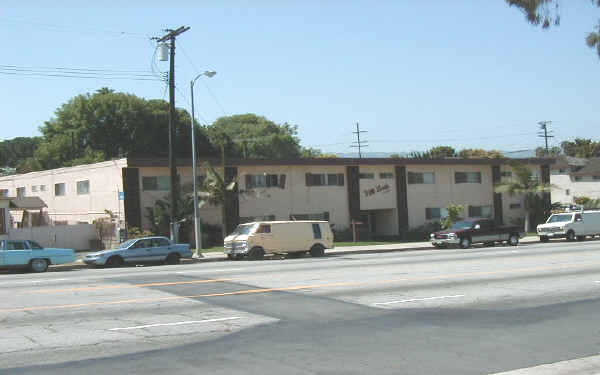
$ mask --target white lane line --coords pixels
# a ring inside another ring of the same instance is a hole
[[[25,281],[5,282],[1,282],[0,287],[1,287],[9,285],[25,285],[29,284],[46,283],[53,282],[71,280],[68,278],[60,278],[58,279],[50,279],[30,280]]]
[[[152,324],[146,325],[135,326],[109,329],[109,331],[116,331],[127,330],[140,329],[156,327],[165,326],[174,326],[190,324],[195,324],[215,322],[225,321],[232,320],[241,319],[241,317],[227,317],[229,318],[224,318],[212,319],[196,321],[188,321],[169,323]]]
[[[227,269],[207,270],[198,270],[182,271],[174,272],[177,274],[199,273],[213,273],[220,272],[237,271],[244,270],[244,268],[229,268],[231,269]]]
[[[432,297],[420,298],[401,300],[385,302],[375,303],[372,305],[387,305],[391,304],[404,303],[422,301],[435,300],[439,299],[456,298],[464,297],[466,295],[450,295],[448,296],[440,296]]]
[[[596,283],[600,283],[600,279],[599,281],[593,281]]]

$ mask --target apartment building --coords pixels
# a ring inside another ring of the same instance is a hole
[[[231,160],[225,168],[226,176],[237,180],[239,192],[227,208],[229,230],[239,223],[258,220],[321,219],[330,221],[336,230],[348,229],[352,221],[361,222],[368,232],[381,236],[394,236],[409,228],[414,228],[440,219],[445,216],[445,207],[452,203],[466,206],[464,217],[494,217],[500,222],[510,223],[526,215],[522,197],[494,192],[494,184],[511,179],[512,170],[507,159],[471,159],[449,158],[442,159],[346,158],[318,158],[289,160]],[[166,197],[170,189],[168,159],[146,159],[124,158],[116,160],[67,168],[0,177],[0,195],[24,197],[37,195],[47,206],[45,211],[49,224],[66,224],[91,223],[94,219],[106,216],[105,209],[117,215],[120,224],[144,228],[151,227],[146,212],[153,207],[156,200]],[[528,166],[542,181],[549,182],[552,159],[533,158],[518,160]],[[199,210],[204,223],[221,224],[221,208],[206,205]],[[191,160],[177,160],[177,167],[181,185],[193,183]],[[199,167],[199,182],[207,172]]]
[[[556,202],[564,204],[573,204],[576,197],[586,197],[594,199],[600,199],[600,158],[593,158],[589,159],[564,156],[560,156],[552,166],[550,177],[550,183],[553,185],[552,190],[552,202]]]

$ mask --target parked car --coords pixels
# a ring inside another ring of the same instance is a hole
[[[34,241],[28,240],[0,240],[0,267],[5,268],[28,268],[34,272],[45,272],[49,265],[61,264],[74,262],[76,259],[75,253],[73,249],[52,248],[44,248]]]
[[[253,259],[261,259],[267,253],[286,253],[296,257],[308,253],[314,257],[323,256],[326,248],[333,248],[333,235],[328,221],[265,221],[263,222],[255,222],[239,225],[224,241],[224,252],[230,259],[247,257]]]
[[[117,267],[127,263],[139,264],[139,263],[162,262],[169,264],[178,264],[181,258],[188,258],[193,256],[188,244],[172,244],[168,237],[158,237],[147,237],[128,240],[120,244],[117,249],[106,250],[88,254],[82,259],[86,264],[96,266],[104,266]]]
[[[537,233],[541,242],[547,242],[551,238],[565,238],[569,241],[580,240],[584,240],[586,236],[600,235],[600,211],[578,211],[576,212],[568,212],[553,214],[547,219],[546,223],[537,226]]]
[[[457,245],[463,248],[468,248],[474,243],[483,243],[487,245],[493,245],[498,242],[506,242],[513,246],[518,245],[519,241],[525,234],[523,229],[517,226],[500,226],[490,219],[478,219],[476,220],[464,220],[458,222],[448,229],[443,231],[439,231],[431,234],[431,241],[434,246],[438,248],[443,248],[449,245]]]

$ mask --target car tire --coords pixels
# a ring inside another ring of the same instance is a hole
[[[309,252],[312,257],[320,257],[324,256],[325,252],[325,248],[320,244],[316,244],[314,245],[313,245]]]
[[[175,265],[180,263],[181,256],[177,253],[171,253],[166,257],[165,262],[166,264],[171,265]]]
[[[539,238],[540,242],[547,243],[545,242],[549,242],[549,237],[547,236],[540,236]]]
[[[110,257],[109,257],[106,262],[106,266],[109,267],[119,267],[123,266],[124,262],[123,258],[121,256],[115,255]]]
[[[46,272],[48,268],[48,262],[46,259],[36,258],[37,259],[32,259],[30,262],[30,267],[31,271],[38,273]]]
[[[509,236],[508,243],[509,245],[513,246],[517,246],[519,243],[519,236],[516,234],[512,234]]]
[[[459,243],[460,248],[465,249],[469,248],[471,245],[471,239],[468,237],[462,237],[460,240],[460,245]]]
[[[570,229],[567,233],[566,237],[567,241],[575,241],[576,237],[574,232],[571,230]]]
[[[484,246],[488,247],[492,247],[495,246],[495,242],[491,241],[490,242],[486,242],[485,241]]]
[[[248,258],[251,260],[262,260],[264,257],[265,253],[263,248],[256,246],[258,247],[254,247],[249,251],[248,256]]]
[[[576,237],[577,241],[584,241],[586,237],[584,236],[578,236]]]
[[[235,255],[233,254],[227,254],[227,259],[229,260],[233,260],[235,259]]]
[[[434,244],[434,247],[438,249],[444,249],[448,247],[448,245],[446,244]]]

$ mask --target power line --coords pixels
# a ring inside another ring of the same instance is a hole
[[[549,138],[553,138],[554,136],[555,135],[550,135],[554,132],[552,130],[548,130],[548,125],[552,123],[552,121],[549,121],[545,120],[547,121],[542,121],[538,122],[538,126],[539,125],[542,132],[538,133],[538,137],[541,137],[545,139],[545,148],[546,154],[549,154],[548,139]]]
[[[361,131],[359,127],[359,123],[357,121],[356,126],[356,131],[351,133],[353,133],[357,135],[357,141],[356,141],[352,143],[354,144],[349,147],[358,148],[359,159],[360,158],[362,158],[362,154],[361,149],[363,147],[368,147],[367,141],[361,141],[360,136],[361,133],[365,133],[369,131]]]
[[[111,80],[118,79],[130,80],[143,81],[162,81],[155,78],[141,78],[121,76],[95,75],[72,75],[66,74],[34,73],[16,72],[12,72],[0,71],[0,74],[7,75],[19,76],[42,77],[51,77],[72,78],[95,79],[107,79]]]
[[[122,36],[148,39],[150,36],[139,33],[105,29],[92,27],[78,26],[69,26],[49,23],[43,22],[31,21],[24,19],[13,19],[2,17],[0,17],[0,22],[14,23],[20,26],[27,24],[28,25],[41,27],[47,30],[59,32],[73,32],[80,33],[84,32],[91,33],[100,33],[111,34],[115,36]]]

